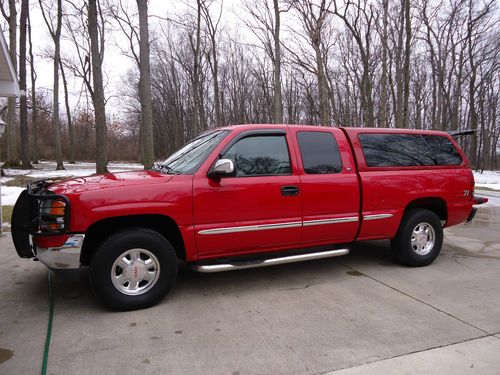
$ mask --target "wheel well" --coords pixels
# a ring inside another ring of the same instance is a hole
[[[405,209],[405,214],[409,210],[419,208],[427,209],[434,212],[441,220],[446,221],[448,212],[447,211],[447,207],[446,203],[442,198],[432,197],[423,198],[417,199],[411,202],[407,206]]]
[[[89,265],[92,256],[102,241],[112,233],[119,230],[136,227],[148,228],[158,232],[168,240],[174,248],[179,259],[184,260],[186,259],[184,242],[178,226],[174,220],[169,217],[162,215],[152,214],[150,215],[138,215],[110,218],[99,221],[91,225],[87,230],[82,248],[81,261],[82,265]]]

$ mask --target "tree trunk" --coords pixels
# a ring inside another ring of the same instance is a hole
[[[147,0],[137,0],[138,11],[139,13],[140,35],[140,90],[139,89],[141,104],[141,123],[143,130],[144,169],[152,169],[155,160],[154,153],[153,133],[152,112],[151,86],[150,65],[149,31],[148,30],[148,9]]]
[[[100,174],[107,172],[107,133],[104,97],[102,69],[102,57],[99,50],[99,40],[97,20],[97,9],[96,0],[89,0],[88,11],[88,29],[90,38],[93,82],[93,93],[92,98],[94,106],[95,114],[96,144],[96,172]]]
[[[217,48],[215,39],[215,35],[213,35],[212,43],[213,51],[213,74],[214,98],[215,106],[216,122],[215,127],[219,127],[224,125],[222,119],[222,113],[220,99],[220,94],[218,76],[219,75],[218,70],[218,63]]]
[[[475,104],[475,99],[477,68],[474,59],[473,32],[473,27],[474,25],[472,17],[473,8],[472,0],[469,3],[469,15],[467,31],[468,55],[469,59],[470,71],[469,86],[468,90],[470,126],[470,129],[477,130],[478,124],[478,116]],[[470,160],[473,168],[477,168],[478,164],[477,155],[477,131],[471,135],[471,143]]]
[[[404,81],[404,91],[402,121],[402,128],[409,128],[409,105],[410,83],[410,66],[411,44],[411,30],[410,7],[410,0],[404,0],[405,11],[405,31],[406,35],[405,46],[405,52],[403,73]]]
[[[282,99],[281,76],[281,62],[280,39],[280,13],[278,0],[273,0],[275,17],[274,40],[274,57],[275,55],[274,67],[274,123],[283,123],[283,106]]]
[[[28,14],[28,25],[29,45],[30,67],[31,84],[32,116],[32,140],[31,155],[33,163],[38,163],[39,152],[38,143],[38,123],[37,114],[36,85],[36,74],[34,66],[34,60],[31,30],[31,21],[29,11]]]
[[[5,130],[6,136],[6,152],[7,150],[5,167],[16,167],[20,165],[18,160],[16,138],[16,128],[15,124],[16,118],[16,99],[11,97],[8,100],[7,125]],[[17,70],[17,19],[16,0],[9,0],[9,17],[8,21],[9,27],[9,51],[15,72]]]
[[[387,127],[388,123],[387,118],[387,79],[388,71],[387,63],[388,41],[388,12],[389,0],[382,0],[383,12],[383,21],[382,42],[382,68],[381,85],[380,104],[379,127]]]
[[[56,170],[63,170],[64,168],[63,164],[62,151],[61,132],[59,114],[59,76],[60,54],[60,40],[62,20],[62,0],[57,0],[57,24],[54,36],[54,45],[55,49],[54,51],[53,72],[54,76],[53,89],[53,117],[52,121],[55,132],[55,139],[56,161],[57,163]]]
[[[68,124],[69,140],[69,163],[75,164],[75,160],[74,151],[75,149],[74,136],[72,120],[72,116],[69,103],[69,94],[67,84],[66,77],[62,61],[60,65],[61,74],[63,82],[63,86],[65,95],[65,104],[67,120]]]
[[[399,20],[400,21],[398,33],[398,40],[395,52],[395,76],[396,86],[395,119],[395,127],[399,128],[403,127],[403,98],[404,84],[403,73],[401,65],[401,57],[403,49],[403,45],[404,13],[404,5],[406,0],[401,0],[401,10]]]
[[[20,118],[21,152],[21,160],[23,169],[28,169],[32,168],[30,161],[29,146],[28,121],[28,114],[26,90],[27,88],[26,65],[27,29],[27,18],[29,10],[28,4],[28,0],[22,0],[21,6],[20,27],[20,39],[19,75],[21,95],[20,102]]]
[[[320,47],[319,43],[313,46],[315,51],[316,60],[317,68],[317,73],[319,97],[320,119],[321,124],[319,125],[328,126],[330,123],[330,116],[327,85],[324,67],[323,61],[321,55]]]

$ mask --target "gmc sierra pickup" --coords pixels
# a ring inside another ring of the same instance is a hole
[[[396,258],[407,266],[424,266],[433,262],[440,252],[443,240],[443,228],[471,220],[477,210],[472,206],[487,200],[474,197],[474,181],[467,158],[452,138],[444,132],[358,128],[338,128],[290,125],[241,125],[212,130],[202,134],[150,171],[111,173],[63,181],[40,181],[29,184],[16,203],[12,219],[12,236],[18,255],[24,258],[36,258],[52,269],[76,269],[82,266],[90,266],[91,285],[98,298],[107,306],[119,310],[144,308],[156,304],[175,283],[179,260],[200,272],[215,272],[325,258],[347,254],[349,244],[359,240],[389,239]]]

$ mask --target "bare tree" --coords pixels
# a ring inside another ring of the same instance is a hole
[[[318,83],[319,103],[321,124],[326,125],[330,124],[330,114],[327,82],[325,70],[325,66],[321,48],[323,32],[330,10],[331,5],[336,2],[322,0],[317,4],[311,0],[302,0],[300,1],[291,1],[290,4],[298,11],[305,31],[308,37],[315,54],[316,72]]]
[[[248,13],[252,16],[252,20],[246,20],[245,22],[248,27],[261,42],[265,52],[272,62],[273,66],[273,123],[283,123],[283,106],[281,76],[281,61],[282,59],[280,35],[281,29],[281,13],[288,11],[289,6],[285,9],[281,9],[278,0],[273,0],[273,6],[271,10],[268,0],[261,0],[257,2],[253,1],[245,4]]]
[[[61,59],[60,64],[61,75],[63,83],[64,93],[64,97],[66,112],[67,121],[69,137],[69,164],[75,164],[75,149],[74,134],[72,120],[72,115],[70,107],[68,86],[65,72],[64,67]]]
[[[346,27],[352,35],[358,48],[363,68],[362,76],[360,81],[361,101],[362,109],[364,116],[364,123],[368,126],[374,126],[374,107],[372,95],[372,90],[373,86],[370,74],[371,44],[370,34],[373,27],[376,15],[372,5],[365,3],[362,6],[360,1],[355,5],[348,0],[344,0],[343,10],[337,6],[337,2],[334,2],[334,8],[333,13],[343,21]],[[352,4],[353,13],[351,16],[349,12]]]
[[[21,4],[20,27],[20,31],[19,48],[20,52],[19,61],[19,75],[21,95],[20,102],[20,118],[21,152],[21,159],[22,167],[26,169],[32,167],[30,160],[28,127],[28,109],[26,91],[27,93],[27,73],[26,68],[27,58],[26,54],[27,44],[27,22],[29,10],[28,4],[28,0],[22,0]]]
[[[382,70],[380,86],[380,110],[379,119],[378,123],[380,127],[388,127],[388,109],[387,105],[388,97],[387,99],[388,89],[388,30],[389,16],[388,12],[389,4],[389,0],[382,0],[382,6],[383,10],[382,23],[381,41],[382,47]]]
[[[404,59],[403,76],[404,84],[403,91],[402,128],[408,128],[409,110],[410,80],[410,66],[411,46],[412,30],[411,26],[410,7],[410,0],[403,0],[404,13],[405,35]]]
[[[28,11],[28,25],[29,47],[30,67],[31,89],[31,104],[32,110],[31,114],[32,126],[32,139],[31,156],[34,164],[38,163],[38,157],[39,153],[38,144],[38,121],[37,119],[38,113],[36,97],[36,75],[34,58],[33,49],[32,37],[31,24],[31,19]]]
[[[98,14],[97,0],[89,0],[88,7],[88,31],[90,39],[91,59],[93,90],[91,95],[94,106],[95,114],[96,144],[96,173],[107,173],[107,132],[103,83],[102,66],[104,47],[104,37],[103,32],[99,36],[98,19],[98,15],[101,20],[101,24],[104,24],[102,11],[100,9]]]
[[[143,137],[143,147],[144,169],[151,169],[155,160],[154,153],[153,136],[151,90],[150,59],[149,37],[148,24],[148,13],[147,0],[137,0],[137,5],[139,14],[140,36],[139,42],[140,48],[140,64],[139,62],[140,78],[139,91],[141,106],[141,118]]]
[[[214,20],[210,12],[210,8],[213,3],[213,0],[208,1],[204,0],[199,3],[201,13],[206,25],[208,37],[210,41],[211,48],[208,53],[208,59],[212,75],[215,113],[215,123],[217,127],[223,125],[222,112],[220,100],[219,79],[219,69],[218,54],[217,41],[219,24],[222,16],[222,7],[223,3],[221,2],[219,13],[216,19]]]
[[[64,169],[62,153],[61,133],[61,129],[59,115],[59,76],[60,54],[60,43],[62,20],[62,0],[57,0],[57,4],[56,25],[54,26],[49,19],[49,16],[45,7],[42,3],[42,0],[38,0],[44,20],[54,43],[53,72],[54,81],[53,84],[53,107],[52,120],[55,131],[55,135],[54,139],[55,145],[57,166],[56,169],[60,170]]]

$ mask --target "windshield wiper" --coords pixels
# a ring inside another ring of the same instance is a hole
[[[153,170],[158,171],[162,173],[171,174],[177,175],[181,173],[181,172],[175,170],[171,167],[170,166],[159,163],[155,163],[154,167],[153,165]]]

